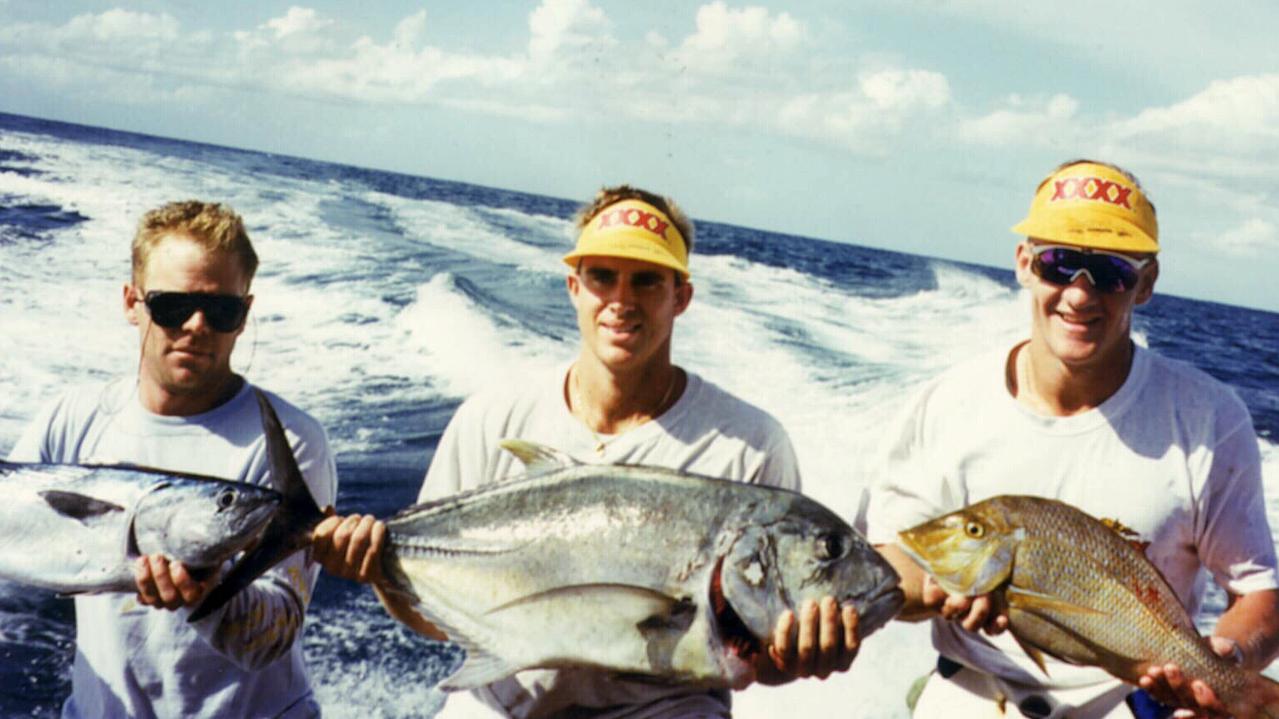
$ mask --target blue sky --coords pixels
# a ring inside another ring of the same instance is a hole
[[[1060,161],[1085,156],[1121,163],[1139,175],[1158,207],[1164,251],[1159,291],[1279,312],[1279,41],[1279,4],[1264,0],[1209,4],[1197,0],[1030,2],[991,0],[851,0],[792,3],[551,0],[491,3],[401,2],[160,2],[152,0],[30,2],[0,0],[0,110],[582,199],[604,183],[630,182],[674,196],[695,217],[992,265],[1010,267],[1015,238],[1008,230],[1021,216],[1039,179]]]

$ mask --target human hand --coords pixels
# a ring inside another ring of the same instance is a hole
[[[156,554],[140,556],[134,564],[134,572],[138,603],[145,605],[172,611],[184,606],[195,606],[213,586],[217,578],[217,572],[201,581],[196,580],[181,562],[169,560],[164,554]]]
[[[1231,712],[1218,698],[1213,689],[1201,680],[1186,676],[1176,663],[1153,664],[1138,681],[1139,686],[1157,700],[1168,706],[1179,707],[1173,715],[1179,719],[1213,719],[1230,716]],[[1215,654],[1237,661],[1241,658],[1238,653],[1238,645],[1232,640],[1222,637],[1213,636],[1208,639]]]
[[[847,671],[858,653],[860,643],[857,611],[851,604],[841,607],[833,596],[826,596],[819,602],[805,601],[797,613],[788,610],[778,619],[771,644],[767,647],[768,674],[773,681],[768,683],[782,683],[797,678],[817,677],[824,680],[834,672]]]
[[[334,575],[349,580],[364,583],[381,584],[384,580],[381,570],[380,554],[385,543],[386,525],[371,515],[351,515],[344,517],[338,516],[330,506],[326,511],[326,518],[317,525],[312,533],[311,554],[313,560],[321,564],[325,570]]]
[[[1009,623],[1006,611],[999,606],[992,595],[988,594],[971,597],[949,593],[937,583],[933,577],[926,575],[923,580],[922,601],[925,606],[936,611],[947,621],[958,621],[963,628],[970,632],[983,631],[993,637],[1007,630]]]

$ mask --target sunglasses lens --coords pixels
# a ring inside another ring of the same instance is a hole
[[[153,321],[162,327],[172,329],[182,326],[197,310],[201,311],[211,328],[219,332],[232,332],[241,326],[247,313],[247,303],[240,297],[228,295],[212,295],[192,293],[164,292],[151,292],[146,295],[145,302]]]
[[[1063,286],[1071,284],[1084,271],[1099,291],[1107,293],[1121,293],[1136,286],[1139,270],[1119,256],[1101,253],[1086,253],[1067,248],[1051,247],[1037,253],[1032,263],[1032,270],[1041,278],[1053,284]]]

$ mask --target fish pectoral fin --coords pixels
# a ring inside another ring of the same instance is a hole
[[[1013,586],[1009,586],[1006,590],[1006,596],[1009,606],[1029,612],[1040,613],[1047,611],[1063,614],[1082,614],[1102,615],[1103,611],[1064,600],[1058,597]]]
[[[459,669],[440,683],[437,688],[447,692],[463,691],[478,688],[500,680],[514,673],[519,669],[510,665],[500,657],[473,645],[463,645],[466,652],[466,658]]]
[[[582,463],[566,453],[548,446],[525,440],[514,438],[501,439],[499,444],[502,448],[514,455],[522,462],[527,470],[532,473],[541,473],[578,465]]]
[[[608,608],[610,614],[636,616],[637,624],[657,618],[665,618],[679,613],[677,608],[688,602],[650,588],[618,583],[592,583],[557,587],[521,597],[490,609],[485,613],[490,615],[543,602],[566,601],[582,604],[596,604]]]
[[[116,512],[124,512],[126,508],[111,502],[98,499],[80,493],[61,490],[43,490],[38,493],[52,509],[65,516],[73,518],[86,524],[103,516]]]

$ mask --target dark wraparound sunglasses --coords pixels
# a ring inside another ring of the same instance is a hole
[[[181,327],[198,309],[212,329],[219,332],[228,333],[239,329],[244,323],[249,307],[247,299],[241,296],[220,294],[149,291],[144,295],[144,301],[153,321],[159,326],[170,329]]]
[[[1033,247],[1032,271],[1043,280],[1058,286],[1069,286],[1082,274],[1100,291],[1106,293],[1123,293],[1135,287],[1139,278],[1141,269],[1150,262],[1149,258],[1139,260],[1119,253],[1057,245],[1042,245]]]

